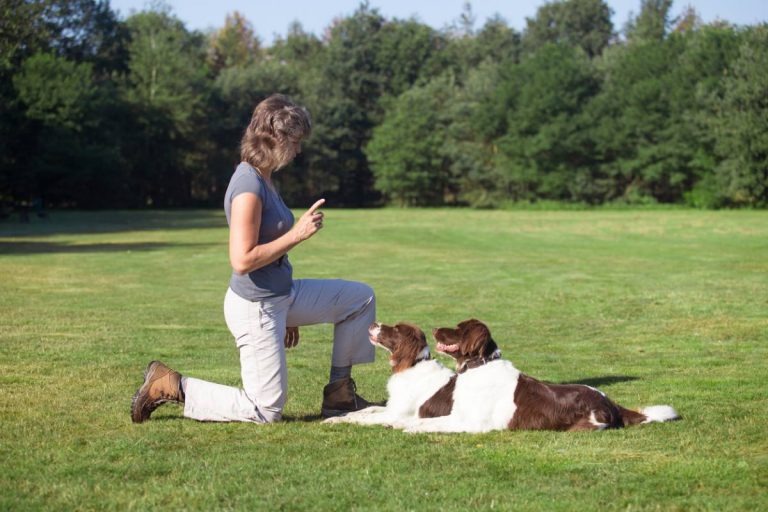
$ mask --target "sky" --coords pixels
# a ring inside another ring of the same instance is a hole
[[[166,0],[173,13],[184,22],[189,29],[206,30],[223,26],[226,14],[235,11],[241,12],[252,24],[256,33],[264,44],[271,45],[276,36],[285,35],[290,22],[300,21],[305,31],[321,36],[334,18],[347,16],[353,13],[360,4],[360,0],[285,0],[281,2],[246,0],[219,0],[215,2],[200,0]],[[369,4],[387,18],[414,18],[437,29],[448,26],[458,19],[462,11],[464,0],[371,0]],[[672,8],[673,16],[681,12],[688,4],[695,8],[706,23],[719,19],[743,25],[768,21],[768,0],[676,0]],[[499,13],[511,26],[521,31],[525,25],[525,18],[535,16],[538,7],[547,2],[543,0],[477,0],[470,2],[476,18],[476,28],[480,28],[487,19]],[[614,12],[613,23],[616,30],[621,30],[630,14],[639,10],[640,0],[606,0]],[[133,11],[143,10],[149,3],[145,0],[112,0],[109,4],[125,18]]]

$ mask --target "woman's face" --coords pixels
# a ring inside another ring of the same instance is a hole
[[[289,139],[289,143],[292,150],[292,158],[294,158],[299,154],[301,153],[301,139],[293,140]]]
[[[284,149],[285,149],[284,153],[285,161],[282,163],[281,167],[289,164],[297,155],[301,153],[301,139],[286,138],[284,143],[285,145]]]

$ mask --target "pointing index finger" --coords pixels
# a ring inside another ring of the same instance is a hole
[[[313,204],[309,209],[308,211],[310,214],[313,213],[321,206],[325,203],[325,199],[323,198],[324,199],[320,199]]]

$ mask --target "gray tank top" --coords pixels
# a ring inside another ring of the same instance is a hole
[[[229,226],[231,219],[231,210],[232,200],[238,195],[246,192],[255,194],[260,198],[262,205],[262,215],[258,238],[258,244],[268,243],[278,238],[290,230],[294,222],[293,214],[277,193],[251,165],[242,162],[237,167],[231,179],[224,198],[224,206],[226,218]],[[267,298],[289,294],[292,286],[292,268],[286,254],[274,262],[244,275],[233,272],[230,281],[230,287],[238,296],[251,301],[257,301]]]

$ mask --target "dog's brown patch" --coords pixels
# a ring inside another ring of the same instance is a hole
[[[583,385],[561,385],[545,383],[521,373],[518,380],[514,398],[517,408],[513,417],[509,424],[509,429],[541,430],[594,430],[599,427],[591,420],[593,413],[595,422],[604,424],[606,428],[621,428],[624,424],[619,407],[596,390]]]
[[[419,408],[419,418],[427,418],[445,416],[449,415],[453,407],[453,393],[455,388],[457,375],[453,375],[447,383],[442,387]]]

